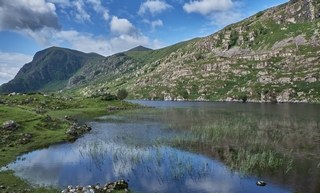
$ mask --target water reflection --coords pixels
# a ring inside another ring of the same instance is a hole
[[[121,113],[117,115],[99,117],[96,121],[87,122],[94,130],[71,144],[59,144],[21,156],[15,163],[8,164],[8,168],[14,170],[16,175],[35,184],[48,185],[64,188],[68,185],[84,185],[100,183],[102,184],[122,178],[129,182],[129,188],[137,192],[236,192],[293,192],[291,189],[271,183],[270,179],[265,179],[269,184],[263,188],[255,185],[256,181],[261,179],[254,176],[244,176],[230,170],[218,161],[202,155],[181,150],[164,145],[161,141],[180,135],[184,131],[170,129],[179,126],[206,124],[210,124],[210,119],[215,119],[204,109],[213,107],[211,103],[192,103],[201,106],[202,110],[186,109],[167,110],[164,115],[156,109]],[[246,108],[243,104],[237,104],[232,110],[240,110]],[[220,104],[215,104],[216,111],[228,108]],[[247,111],[257,111],[261,107],[252,105]],[[161,106],[163,110],[172,103],[166,103],[167,106]],[[184,103],[183,108],[189,107]]]

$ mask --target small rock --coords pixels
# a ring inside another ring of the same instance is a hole
[[[266,184],[267,183],[261,180],[259,181],[257,181],[256,184],[258,186],[265,186]]]
[[[26,132],[25,137],[30,138],[32,138],[32,135],[28,133],[27,134]]]
[[[46,115],[47,121],[52,122],[53,122],[53,120],[48,114]]]

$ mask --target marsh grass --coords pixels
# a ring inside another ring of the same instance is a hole
[[[205,161],[200,159],[195,160],[191,154],[189,155],[181,154],[179,150],[165,146],[167,143],[156,141],[153,143],[144,140],[140,141],[135,139],[130,139],[133,141],[127,141],[131,138],[121,137],[106,137],[103,139],[98,139],[94,141],[84,141],[79,146],[79,152],[83,158],[89,158],[95,167],[99,169],[106,164],[111,164],[111,168],[115,175],[125,178],[128,176],[133,175],[141,178],[141,176],[151,175],[156,176],[159,183],[166,183],[166,181],[174,182],[183,180],[186,177],[190,177],[193,179],[199,179],[206,176],[209,173],[213,172],[213,166],[209,164]],[[144,142],[147,144],[140,144]],[[126,140],[125,144],[122,143]]]
[[[177,136],[171,143],[175,146],[190,149],[193,151],[205,153],[215,157],[227,164],[230,168],[238,170],[244,173],[259,173],[265,170],[271,171],[276,171],[280,168],[284,168],[287,173],[292,167],[293,159],[299,157],[311,157],[319,160],[320,148],[318,144],[320,137],[320,120],[316,117],[301,118],[293,117],[287,117],[276,115],[264,115],[251,113],[235,112],[218,112],[212,116],[210,125],[204,126],[198,126],[194,125],[190,127],[184,127],[184,136]]]

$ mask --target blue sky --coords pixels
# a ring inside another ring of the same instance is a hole
[[[227,25],[241,20],[267,8],[288,2],[288,0],[271,0],[265,1],[247,0],[130,0],[26,0],[0,0],[0,85],[12,79],[23,65],[31,61],[33,56],[36,52],[52,46],[56,46],[79,50],[87,53],[94,52],[106,56],[127,50],[139,45],[155,49],[165,47],[183,41],[198,37],[203,37],[212,34]]]

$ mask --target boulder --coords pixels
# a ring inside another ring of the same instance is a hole
[[[13,131],[17,129],[18,127],[18,125],[15,121],[11,120],[9,121],[7,121],[2,124],[2,128],[5,130],[9,130]]]
[[[78,119],[71,117],[73,116],[66,115],[64,116],[65,120],[73,122],[76,122],[77,120]]]
[[[93,129],[91,127],[85,124],[82,126],[83,131],[84,130],[87,131],[91,131]]]
[[[72,127],[68,128],[68,129],[65,133],[69,135],[76,136],[78,135],[77,131]]]
[[[106,108],[110,111],[115,110],[119,110],[119,107],[115,106],[110,106],[110,105]]]
[[[123,190],[128,189],[128,183],[126,181],[122,180],[119,180],[117,181],[105,184],[104,186],[104,190],[106,190],[110,192],[114,190]]]

